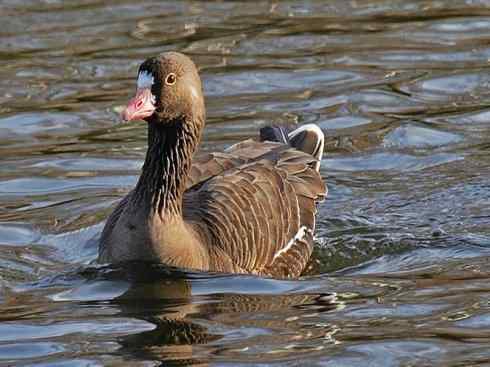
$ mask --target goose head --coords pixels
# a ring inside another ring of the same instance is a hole
[[[142,120],[162,124],[170,124],[174,121],[191,121],[197,118],[203,121],[204,113],[204,101],[201,82],[196,66],[191,59],[184,55],[176,52],[167,52],[145,60],[140,66],[138,72],[136,94],[128,103],[121,115],[124,121]]]

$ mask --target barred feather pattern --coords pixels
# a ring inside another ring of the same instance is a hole
[[[191,187],[187,193],[189,205],[184,205],[184,216],[186,211],[189,219],[206,224],[197,228],[210,244],[210,262],[210,269],[217,271],[252,273],[280,277],[296,277],[300,275],[312,252],[315,223],[316,203],[326,196],[326,188],[319,174],[314,168],[316,161],[312,156],[281,144],[248,141],[240,144],[225,155],[215,156],[206,164],[200,163],[194,170],[207,171],[210,166],[223,172],[217,176],[213,176],[202,183],[194,183],[195,188]],[[226,166],[233,163],[238,165],[230,169]]]

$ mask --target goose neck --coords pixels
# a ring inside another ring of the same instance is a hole
[[[169,216],[181,216],[183,195],[192,163],[192,158],[200,140],[201,132],[197,124],[188,123],[185,119],[179,119],[175,121],[159,122],[149,122],[148,127],[148,149],[140,178],[135,189],[136,199],[145,202],[151,211],[158,213],[163,218]]]

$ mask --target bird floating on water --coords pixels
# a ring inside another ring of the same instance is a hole
[[[320,128],[312,124],[302,126],[289,133],[278,127],[261,128],[259,141],[248,140],[235,144],[223,152],[204,154],[194,157],[205,125],[205,106],[200,77],[196,67],[190,58],[177,52],[167,52],[143,62],[139,68],[136,94],[121,114],[125,121],[144,120],[148,125],[148,147],[141,175],[134,189],[122,199],[109,217],[102,232],[99,254],[99,263],[119,263],[127,261],[150,261],[183,268],[214,272],[245,273],[278,277],[298,277],[304,269],[312,253],[317,203],[325,198],[327,189],[319,173],[319,168],[324,146],[324,137]]]

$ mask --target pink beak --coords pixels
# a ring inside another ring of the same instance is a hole
[[[152,93],[150,88],[146,88],[137,90],[136,96],[129,101],[127,107],[122,111],[121,116],[123,120],[127,122],[135,120],[142,120],[152,115],[156,109],[155,104],[155,98]]]

